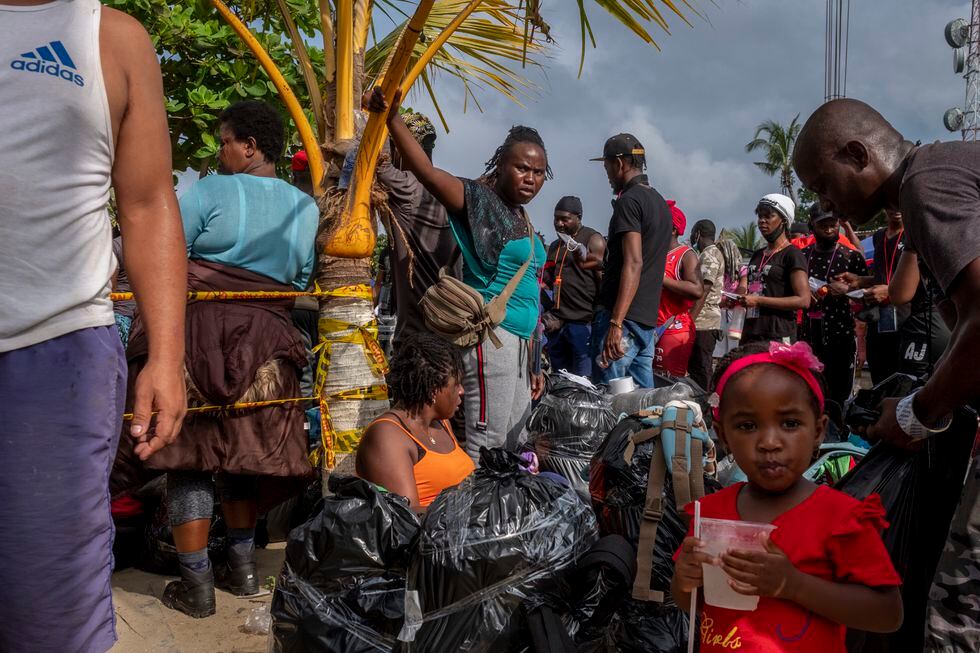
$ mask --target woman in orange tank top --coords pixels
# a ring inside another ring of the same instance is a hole
[[[432,334],[418,333],[406,336],[395,355],[387,379],[393,407],[367,427],[356,454],[356,469],[358,476],[408,499],[414,510],[423,511],[444,488],[456,485],[473,471],[475,465],[455,439],[448,421],[456,411],[462,399],[462,363],[459,350],[456,346]]]

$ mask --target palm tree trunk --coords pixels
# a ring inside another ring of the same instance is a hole
[[[333,451],[336,455],[336,471],[345,474],[353,471],[353,457],[349,455],[354,453],[365,427],[388,408],[388,401],[384,399],[341,400],[334,398],[338,393],[385,384],[384,375],[379,375],[369,361],[365,347],[357,334],[357,327],[369,327],[374,321],[373,302],[369,294],[361,297],[336,297],[320,298],[320,342],[330,342],[329,347],[323,350],[322,355],[327,356],[327,368],[323,382],[321,411],[326,410],[329,417],[328,425],[332,427]],[[322,290],[330,290],[353,285],[368,285],[370,280],[370,259],[337,258],[321,255],[317,282]],[[323,457],[324,477],[330,473],[330,462]]]

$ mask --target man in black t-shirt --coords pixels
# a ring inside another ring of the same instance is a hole
[[[811,211],[810,225],[816,242],[801,251],[807,261],[809,278],[827,284],[813,294],[810,308],[804,312],[802,326],[802,339],[810,344],[817,356],[825,364],[824,375],[828,388],[828,397],[842,406],[853,390],[856,345],[854,316],[851,310],[847,284],[837,278],[846,273],[861,276],[867,275],[867,263],[861,254],[839,243],[840,222],[833,214],[825,212],[816,204]]]
[[[942,313],[952,327],[950,347],[924,386],[907,398],[884,400],[879,421],[870,428],[867,436],[907,447],[928,437],[942,438],[952,421],[952,412],[965,405],[980,406],[980,268],[980,142],[951,142],[919,146],[907,140],[873,108],[857,100],[843,99],[824,103],[808,120],[797,139],[793,162],[803,185],[818,194],[824,208],[862,225],[884,207],[902,211],[910,243],[946,295]],[[980,651],[980,538],[980,458],[973,459],[930,593],[924,646],[917,646],[914,618],[905,641],[908,650],[943,651]],[[913,608],[906,605],[906,622]]]
[[[655,329],[665,266],[672,228],[671,213],[663,197],[649,185],[648,176],[642,173],[645,166],[644,148],[631,134],[619,134],[606,141],[602,156],[592,160],[602,161],[612,189],[617,194],[609,227],[603,279],[597,303],[597,311],[592,330],[592,349],[596,363],[593,368],[593,378],[599,382],[630,375],[639,387],[653,387],[653,360],[655,344]]]
[[[564,370],[589,378],[592,372],[592,358],[590,354],[590,337],[595,303],[601,277],[601,269],[605,248],[605,239],[593,229],[582,225],[582,201],[576,196],[565,196],[559,200],[554,211],[554,227],[559,237],[550,244],[545,270],[545,283],[552,290],[551,304],[542,319],[548,340],[547,349],[553,371]]]
[[[761,199],[756,209],[759,230],[768,243],[767,247],[757,250],[753,255],[739,284],[740,303],[747,309],[742,344],[758,341],[779,341],[789,344],[796,340],[797,332],[796,312],[806,308],[810,301],[806,261],[799,249],[789,243],[788,229],[793,220],[795,206],[791,199],[781,194],[768,194]]]

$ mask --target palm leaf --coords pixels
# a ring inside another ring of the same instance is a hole
[[[520,104],[520,99],[529,95],[535,90],[534,84],[515,70],[517,63],[524,63],[525,46],[529,56],[526,62],[533,66],[540,65],[539,58],[543,56],[543,44],[539,35],[525,45],[520,16],[513,3],[502,0],[486,0],[483,6],[465,21],[433,59],[426,70],[426,80],[431,83],[433,75],[441,73],[458,79],[464,87],[464,102],[472,98],[479,108],[474,89],[489,88]],[[431,12],[418,45],[413,54],[413,64],[424,51],[428,42],[436,37],[442,30],[467,4],[466,0],[437,0]],[[403,25],[399,25],[365,53],[365,73],[369,79],[376,79],[388,54],[394,46]]]

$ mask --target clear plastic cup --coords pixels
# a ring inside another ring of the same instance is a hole
[[[727,333],[728,337],[736,340],[740,340],[742,336],[746,314],[746,309],[742,306],[737,306],[729,310],[728,316],[729,320]]]
[[[757,551],[765,551],[761,535],[770,533],[776,528],[771,524],[731,520],[701,518],[701,538],[706,554],[717,556],[734,549]],[[757,608],[760,597],[740,594],[734,591],[728,583],[729,577],[719,566],[703,564],[705,602],[712,606],[745,611],[752,611]]]

